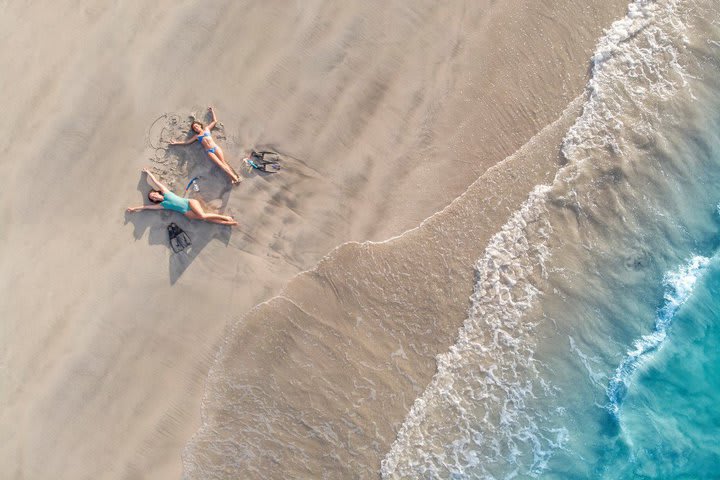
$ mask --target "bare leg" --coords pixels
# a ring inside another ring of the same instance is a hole
[[[236,176],[228,164],[220,160],[220,158],[214,153],[208,152],[208,157],[220,168],[231,178],[232,183],[240,183],[240,178]]]
[[[216,146],[216,150],[215,152],[221,162],[227,164],[227,162],[224,157],[224,153],[220,146]]]
[[[189,218],[202,220],[223,225],[238,225],[238,223],[230,216],[205,212],[200,203],[194,199],[189,199],[189,206],[192,209],[184,214]]]
[[[220,161],[229,166],[227,162],[224,157],[224,152],[221,147],[216,145],[216,154],[220,160]],[[236,175],[237,180],[233,183],[240,183],[242,180],[242,178]],[[230,166],[230,170],[234,173],[235,173],[233,169]]]
[[[238,225],[238,223],[232,219],[232,217],[214,214],[206,214],[202,217],[195,213],[190,211],[186,213],[187,218],[206,221],[210,223],[233,226]]]

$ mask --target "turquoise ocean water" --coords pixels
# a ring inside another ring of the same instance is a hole
[[[630,5],[627,17],[610,26],[596,48],[583,114],[565,137],[562,154],[566,162],[551,185],[538,186],[523,207],[495,237],[477,265],[478,277],[468,317],[455,345],[438,359],[438,373],[412,410],[382,465],[383,478],[698,478],[720,478],[720,374],[715,373],[720,357],[720,118],[720,15],[716,1],[637,1]]]
[[[638,340],[611,380],[608,389],[610,415],[602,419],[607,431],[596,445],[600,453],[594,472],[621,478],[716,478],[720,462],[720,445],[717,440],[720,423],[717,407],[720,397],[720,377],[714,371],[720,358],[716,347],[720,339],[720,262],[717,258],[698,257],[668,276],[665,302],[658,314],[653,331]]]

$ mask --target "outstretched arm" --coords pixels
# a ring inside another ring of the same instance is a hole
[[[217,121],[216,115],[212,106],[208,107],[208,108],[212,116],[212,121],[207,125],[208,130],[212,130],[216,125]]]
[[[134,207],[128,207],[127,210],[129,212],[136,212],[144,210],[162,210],[163,208],[161,205],[157,204],[154,204],[150,205],[145,205]]]
[[[165,185],[158,180],[148,168],[143,168],[142,172],[146,173],[150,179],[157,188],[159,190],[164,194],[170,191]]]
[[[197,140],[198,135],[197,134],[184,141],[178,141],[172,140],[168,141],[169,146],[170,145],[187,145],[191,144]]]

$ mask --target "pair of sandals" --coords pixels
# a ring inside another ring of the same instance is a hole
[[[270,151],[262,151],[260,152],[252,151],[250,155],[245,160],[246,164],[253,169],[268,173],[277,173],[281,168],[281,167],[277,160],[268,160],[264,157],[267,155],[278,157],[278,153]]]

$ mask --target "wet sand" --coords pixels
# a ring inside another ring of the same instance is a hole
[[[399,235],[450,203],[479,177],[472,203],[457,202],[441,215],[467,219],[475,235],[490,237],[540,178],[557,167],[557,131],[548,128],[529,152],[497,165],[554,121],[566,122],[576,111],[566,108],[583,90],[591,50],[603,27],[626,10],[623,2],[596,2],[580,7],[569,2],[367,2],[355,5],[327,3],[269,6],[260,2],[123,4],[57,1],[50,6],[8,4],[0,21],[0,69],[15,74],[3,76],[2,154],[0,297],[0,465],[9,478],[178,478],[181,474],[180,451],[200,425],[200,406],[208,371],[224,339],[233,375],[252,376],[258,372],[288,380],[305,361],[302,345],[311,345],[318,318],[330,319],[338,342],[322,356],[311,356],[325,375],[314,378],[326,385],[343,385],[348,376],[367,377],[362,360],[350,371],[336,366],[338,343],[361,345],[362,358],[397,362],[404,382],[381,373],[383,395],[399,398],[363,406],[318,392],[326,416],[352,406],[364,422],[387,421],[374,433],[364,432],[356,441],[373,447],[357,455],[346,473],[375,472],[404,414],[433,372],[432,354],[451,344],[467,305],[474,251],[432,249],[451,233],[449,223],[434,219],[396,243],[342,246],[311,271],[293,280],[280,297],[245,315],[253,306],[278,294],[293,276],[312,267],[336,246],[348,241],[382,240]],[[208,104],[215,105],[221,124],[216,135],[231,164],[240,171],[242,156],[252,148],[271,148],[283,153],[283,172],[265,176],[243,170],[244,182],[233,189],[197,146],[154,149],[186,131],[191,116],[205,119]],[[125,206],[141,203],[148,188],[138,170],[148,165],[180,194],[189,177],[202,175],[198,196],[241,221],[239,229],[193,223],[171,213],[124,214]],[[365,340],[346,320],[371,322],[380,329],[388,307],[423,311],[430,305],[445,318],[431,329],[422,314],[411,323],[433,340],[397,353],[396,343],[376,337]],[[378,275],[405,292],[402,302],[379,296],[371,309],[365,299],[384,283],[343,291],[365,275]],[[172,256],[166,245],[165,226],[176,220],[194,239],[188,255]],[[418,266],[446,261],[450,285],[441,278],[419,282]],[[302,414],[282,409],[301,400],[287,396],[277,411],[296,421]],[[337,278],[332,291],[318,278]],[[322,469],[333,466],[320,460],[307,463]],[[450,291],[417,296],[429,288]],[[292,437],[279,437],[280,445],[292,445]]]

